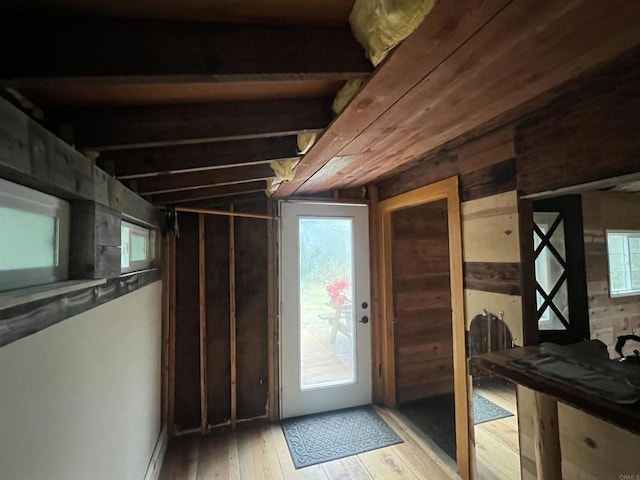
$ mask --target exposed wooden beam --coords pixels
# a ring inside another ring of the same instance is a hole
[[[266,163],[272,160],[297,157],[297,140],[295,136],[280,137],[184,145],[160,148],[152,148],[136,149],[102,153],[98,159],[99,165],[120,179],[128,179],[168,173],[175,173],[249,165],[262,163]]]
[[[170,174],[141,178],[136,181],[139,194],[145,194],[164,193],[199,188],[250,182],[258,180],[264,180],[274,176],[274,172],[269,165],[255,165],[242,167],[195,172]]]
[[[263,200],[265,197],[265,190],[261,189],[254,192],[234,194],[226,196],[183,202],[176,206],[189,208],[204,209],[228,209],[229,205],[233,203],[236,206]]]
[[[152,195],[148,196],[150,202],[156,205],[179,204],[177,203],[192,202],[198,200],[206,200],[206,199],[223,197],[235,195],[252,193],[264,191],[266,187],[265,181],[257,181],[253,182],[211,187]]]
[[[312,79],[345,79],[369,73],[372,69],[347,26],[246,25],[203,22],[180,22],[149,20],[8,14],[4,12],[0,25],[0,37],[5,45],[13,45],[3,57],[3,77],[5,85],[17,87],[43,85],[63,85],[80,78],[84,82],[106,83],[164,81],[218,81],[264,79],[298,79],[302,76]]]
[[[80,149],[102,151],[159,146],[192,144],[215,141],[292,135],[303,131],[324,129],[332,119],[331,98],[296,99],[224,102],[197,104],[75,108],[67,109],[52,109],[46,112],[47,123],[53,126],[68,125],[73,128],[75,145]]]
[[[90,200],[153,226],[159,225],[157,211],[153,206],[98,168],[87,158],[4,100],[0,98],[0,124],[2,128],[0,135],[0,177],[25,185],[68,200]]]
[[[176,207],[175,211],[179,212],[196,213],[206,215],[212,215],[231,216],[236,217],[257,219],[270,220],[280,220],[280,217],[274,215],[260,214],[249,213],[212,209],[199,208],[187,207]]]

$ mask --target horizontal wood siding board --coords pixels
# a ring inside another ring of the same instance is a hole
[[[493,263],[489,262],[464,262],[464,287],[468,289],[512,295],[521,295],[520,263],[512,262]]]
[[[420,162],[417,166],[403,172],[379,183],[379,197],[381,201],[417,188],[422,186],[431,184],[449,177],[457,173],[457,155],[453,154],[445,154]]]
[[[142,288],[161,279],[160,269],[153,269],[121,277],[109,279],[104,284],[87,288],[67,294],[39,300],[0,310],[0,347],[40,331],[67,319]]]
[[[637,62],[638,49],[635,54],[616,67],[600,72],[592,77],[586,86],[566,94],[556,101],[531,115],[516,126],[515,145],[517,158],[518,188],[524,194],[531,194],[637,172],[640,137],[637,133],[637,113],[640,108],[640,66]]]
[[[460,176],[461,192],[461,201],[468,201],[507,192],[516,189],[516,163],[514,157],[509,160],[480,169]]]

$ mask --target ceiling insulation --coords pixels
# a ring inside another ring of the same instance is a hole
[[[371,61],[375,67],[383,60],[389,51],[407,37],[419,26],[435,4],[435,0],[355,0],[349,19],[355,37],[365,50],[366,55]]]

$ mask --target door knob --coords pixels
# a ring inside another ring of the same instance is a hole
[[[368,316],[363,316],[360,321],[360,323],[366,324],[370,321],[369,320]]]

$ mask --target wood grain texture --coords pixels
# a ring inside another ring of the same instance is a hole
[[[125,187],[117,180],[98,168],[87,158],[3,99],[0,100],[0,176],[9,180],[69,200],[85,200],[92,201],[153,226],[159,226],[157,211],[146,201]]]
[[[462,225],[465,262],[503,262],[516,263],[520,262],[519,228],[517,205],[517,195],[516,191],[512,191],[462,203]]]
[[[326,480],[341,479],[345,480],[404,479],[459,479],[453,462],[440,457],[435,448],[392,410],[376,409],[382,417],[404,441],[400,444],[301,469],[295,469],[281,428],[278,423],[253,422],[239,426],[236,430],[219,430],[205,437],[186,436],[174,439],[170,443],[159,480],[203,480],[213,478],[238,480],[274,479],[299,480]]]
[[[491,165],[460,176],[461,190],[461,199],[463,202],[511,191],[515,189],[516,185],[516,180],[515,159],[512,158],[503,162]]]
[[[237,332],[237,411],[238,419],[247,419],[266,415],[268,379],[268,345],[267,332],[268,304],[267,287],[268,282],[267,261],[268,253],[267,222],[259,219],[236,218],[235,223],[235,289]],[[266,214],[266,200],[257,203],[238,206],[238,210],[254,213]]]
[[[392,241],[392,267],[395,316],[396,396],[398,404],[453,391],[453,344],[450,307],[451,303],[449,269],[447,212],[447,199],[437,201],[392,212],[391,217]],[[432,370],[431,365],[438,363],[438,368]],[[421,322],[411,321],[417,317],[421,318]]]
[[[0,347],[36,333],[66,319],[79,314],[132,292],[161,279],[161,273],[159,269],[154,269],[122,277],[110,279],[103,284],[79,290],[50,298],[41,299],[6,308],[0,309]]]
[[[515,167],[508,162],[515,157],[513,141],[514,127],[509,126],[492,131],[478,138],[463,143],[458,147],[440,152],[421,159],[413,166],[384,180],[379,183],[381,200],[443,179],[456,174],[461,174],[462,199],[475,199],[515,189]],[[492,183],[497,180],[496,185]]]
[[[533,420],[534,424],[534,449],[536,461],[536,469],[539,480],[550,480],[557,479],[562,477],[561,455],[561,448],[558,428],[558,403],[556,399],[541,392],[535,391],[534,398],[535,407]]]
[[[228,252],[229,260],[229,339],[230,365],[230,420],[232,428],[235,428],[238,418],[238,385],[238,357],[237,338],[238,334],[237,323],[237,318],[236,277],[236,257],[235,220],[234,216],[228,216],[229,230],[229,248]],[[232,213],[234,210],[234,205],[230,204],[229,208]]]
[[[155,176],[136,179],[137,192],[142,195],[180,191],[234,184],[248,183],[275,177],[274,170],[267,164],[260,165],[251,165],[225,169],[220,169],[192,172],[165,174]]]
[[[483,25],[471,39],[462,44],[433,70],[424,68],[417,62],[413,68],[430,71],[423,79],[365,128],[349,145],[336,152],[325,152],[324,160],[349,155],[358,157],[353,163],[356,170],[317,184],[311,179],[298,189],[298,193],[354,186],[375,181],[399,166],[412,161],[475,129],[492,127],[491,121],[511,121],[528,112],[523,110],[523,106],[533,109],[541,107],[531,105],[537,97],[548,103],[547,95],[566,83],[592,72],[596,67],[635,47],[640,40],[640,28],[633,19],[640,13],[637,5],[619,0],[614,7],[587,3],[559,4],[550,1],[543,6],[539,1],[510,2]],[[435,5],[434,16],[441,5]]]
[[[474,290],[468,289],[464,289],[465,305],[466,328],[469,329],[472,321],[475,316],[481,314],[483,309],[499,317],[500,312],[504,312],[504,322],[512,333],[514,342],[518,345],[522,345],[523,329],[522,300],[520,296]]]
[[[464,267],[465,280],[464,285],[466,289],[478,290],[497,293],[502,293],[510,295],[520,295],[520,284],[521,280],[520,267],[520,263],[513,263],[465,262]]]
[[[208,421],[210,425],[216,425],[227,422],[230,418],[231,400],[230,355],[230,326],[229,317],[230,313],[229,250],[229,222],[226,217],[207,215],[205,219],[206,264],[207,342],[208,410]]]
[[[114,165],[113,175],[121,179],[138,178],[162,173],[196,171],[203,169],[212,169],[263,163],[271,160],[298,157],[296,136],[279,137],[185,145],[161,148],[135,149],[101,153],[98,162],[102,165],[112,161]]]
[[[606,230],[640,230],[640,199],[637,194],[618,192],[595,192],[582,194],[585,259],[591,337],[603,341],[608,347],[611,358],[619,357],[614,348],[618,336],[640,331],[640,297],[636,296],[615,298],[610,297],[608,259],[606,243]],[[625,354],[631,354],[638,345],[628,341]]]
[[[372,71],[371,65],[364,57],[362,48],[354,39],[346,23],[339,26],[251,25],[193,22],[179,22],[118,18],[118,19],[83,17],[68,15],[12,15],[6,12],[2,19],[2,41],[8,41],[8,28],[13,28],[16,48],[6,59],[5,81],[16,87],[37,84],[37,80],[60,77],[84,77],[85,81],[97,77],[101,83],[112,83],[120,77],[135,78],[139,84],[179,76],[201,81],[261,78],[273,80],[295,78],[305,74],[312,78],[325,78],[329,74],[340,80],[366,75]],[[28,36],[26,30],[35,23],[41,26]]]
[[[83,107],[49,110],[47,118],[50,125],[72,125],[78,149],[103,151],[145,147],[203,143],[219,140],[228,140],[288,135],[307,130],[324,129],[332,119],[331,98],[291,99],[164,105],[105,107]]]
[[[469,441],[473,435],[469,433],[468,392],[468,378],[466,365],[463,284],[463,271],[461,221],[458,178],[455,177],[384,200],[379,203],[381,249],[380,250],[380,270],[379,275],[381,298],[380,312],[384,315],[381,344],[383,403],[394,406],[397,400],[394,381],[396,377],[395,348],[394,308],[393,293],[391,213],[399,210],[443,199],[447,200],[447,216],[449,244],[451,309],[452,316],[454,381],[458,470],[464,479],[470,478],[474,460],[470,455]]]
[[[205,218],[204,214],[198,214],[198,293],[199,315],[199,343],[200,363],[199,367],[200,381],[200,401],[201,433],[206,433],[208,426],[208,403],[207,342],[207,317],[206,286],[206,252],[205,229]]]
[[[74,253],[69,257],[69,271],[71,278],[112,278],[120,276],[121,270],[120,246],[121,238],[121,221],[119,213],[96,203],[92,201],[77,201],[72,203],[72,210],[70,231],[74,233],[70,237],[70,251]]]
[[[437,4],[418,29],[391,53],[386,60],[383,68],[379,68],[366,84],[300,163],[296,177],[293,182],[283,183],[276,194],[278,199],[291,195],[303,185],[316,191],[331,189],[327,183],[314,184],[305,182],[341,151],[345,151],[344,155],[348,155],[347,149],[363,130],[375,123],[387,111],[455,51],[462,44],[470,38],[490,19],[506,5],[506,1],[493,1],[475,0],[462,6],[450,3]],[[349,182],[363,176],[369,167],[357,161],[355,171],[342,180]],[[389,132],[386,132],[376,140],[382,139]],[[364,184],[372,182],[360,182]]]
[[[518,187],[525,195],[637,172],[638,168],[635,152],[640,148],[640,141],[637,135],[637,111],[640,106],[640,97],[637,93],[640,82],[640,68],[636,63],[637,54],[615,67],[595,75],[587,86],[565,95],[547,107],[534,114],[518,125],[516,136]]]
[[[175,361],[175,424],[177,432],[196,428],[200,429],[200,344],[198,264],[199,253],[198,244],[198,216],[193,214],[182,214],[179,219],[180,223],[180,236],[176,241],[176,323],[175,342],[176,346]]]
[[[224,197],[228,197],[236,195],[263,192],[266,188],[266,182],[262,180],[253,182],[201,188],[183,191],[150,195],[147,198],[155,205],[159,205],[180,204],[188,202],[193,202]]]

